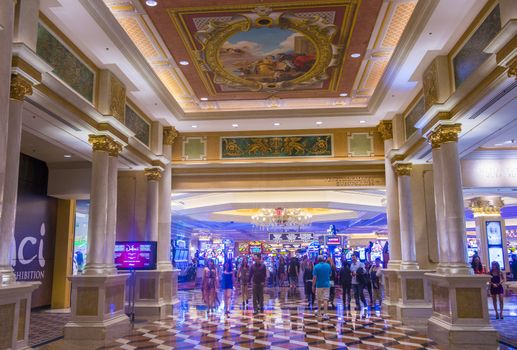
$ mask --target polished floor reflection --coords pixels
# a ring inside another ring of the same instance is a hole
[[[218,349],[275,349],[280,350],[291,349],[436,349],[436,343],[394,320],[387,319],[380,316],[380,311],[363,310],[359,312],[343,310],[341,301],[337,299],[337,308],[329,311],[330,321],[321,321],[316,318],[313,311],[308,308],[301,292],[275,288],[267,290],[265,312],[254,317],[252,309],[242,309],[240,298],[234,296],[230,316],[223,316],[223,305],[214,313],[208,313],[201,300],[199,291],[186,291],[180,292],[181,303],[175,308],[175,313],[164,320],[152,321],[137,325],[134,331],[98,349],[160,349],[164,350],[179,349],[195,349],[199,350]]]

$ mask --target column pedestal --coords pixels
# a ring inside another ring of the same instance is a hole
[[[28,343],[32,293],[41,284],[37,282],[32,283],[28,282],[21,283],[16,282],[8,285],[0,286],[0,314],[2,317],[2,329],[0,332],[0,349],[29,349]]]
[[[72,276],[68,278],[72,283],[72,293],[71,297],[72,301],[71,318],[64,328],[64,336],[66,340],[102,340],[119,336],[124,332],[128,332],[130,328],[129,318],[124,314],[125,288],[125,284],[129,274],[117,274],[115,275],[88,275]]]
[[[393,318],[397,318],[397,307],[400,296],[400,282],[398,272],[401,270],[389,268],[383,270],[384,286],[385,297],[383,300],[383,310],[385,314]]]
[[[490,276],[476,275],[448,275],[437,273],[428,273],[426,274],[432,289],[432,314],[428,324],[428,336],[437,342],[441,348],[453,350],[462,350],[473,349],[482,350],[497,349],[498,332],[490,325],[486,293],[486,285]]]
[[[172,313],[172,306],[178,302],[177,293],[177,284],[178,270],[161,270],[135,271],[136,280],[135,285],[135,316],[149,316],[163,319]]]
[[[431,292],[429,282],[423,274],[433,271],[419,270],[399,270],[397,273],[400,284],[400,294],[396,309],[397,319],[417,330],[425,333],[429,317],[432,315]]]

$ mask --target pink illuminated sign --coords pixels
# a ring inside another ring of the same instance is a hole
[[[151,270],[156,269],[156,251],[157,243],[154,241],[128,241],[124,242],[118,241],[115,246],[115,264],[118,270],[128,270],[132,269],[137,270]]]

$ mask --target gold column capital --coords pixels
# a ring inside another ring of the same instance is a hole
[[[163,130],[163,144],[168,145],[173,145],[173,144],[175,140],[178,136],[179,134],[175,128],[176,127],[170,126],[168,127],[164,127]]]
[[[515,57],[509,62],[508,67],[508,77],[514,77],[517,81],[517,57]]]
[[[118,157],[118,155],[122,152],[123,148],[123,146],[117,142],[116,141],[112,141],[109,147],[109,155],[113,157]]]
[[[382,135],[383,140],[388,140],[393,138],[393,134],[392,121],[388,120],[382,120],[377,127],[377,131]]]
[[[162,176],[161,171],[157,168],[147,168],[145,169],[144,170],[144,174],[147,178],[148,181],[156,181],[160,180],[161,176]]]
[[[474,217],[485,216],[501,216],[501,209],[504,205],[504,203],[500,197],[477,197],[469,200],[469,208],[472,210]]]
[[[110,150],[114,141],[108,136],[106,135],[98,135],[90,134],[89,137],[88,141],[92,146],[93,151],[99,151],[110,152]]]
[[[29,81],[18,74],[12,74],[10,84],[10,98],[19,101],[23,101],[26,96],[32,95],[33,91],[32,89],[32,85]]]
[[[394,164],[394,169],[397,176],[410,176],[411,174],[412,167],[412,163],[401,163],[399,162]]]
[[[461,124],[440,124],[429,136],[429,140],[433,146],[433,148],[437,148],[442,144],[448,142],[457,142],[459,135],[461,132]]]

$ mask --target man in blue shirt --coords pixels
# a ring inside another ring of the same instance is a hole
[[[331,269],[330,265],[324,262],[324,258],[320,255],[318,258],[318,262],[313,271],[313,291],[315,291],[318,307],[318,311],[316,315],[318,316],[322,314],[322,305],[324,309],[323,319],[327,319],[329,318],[327,314],[329,297],[330,283]]]

